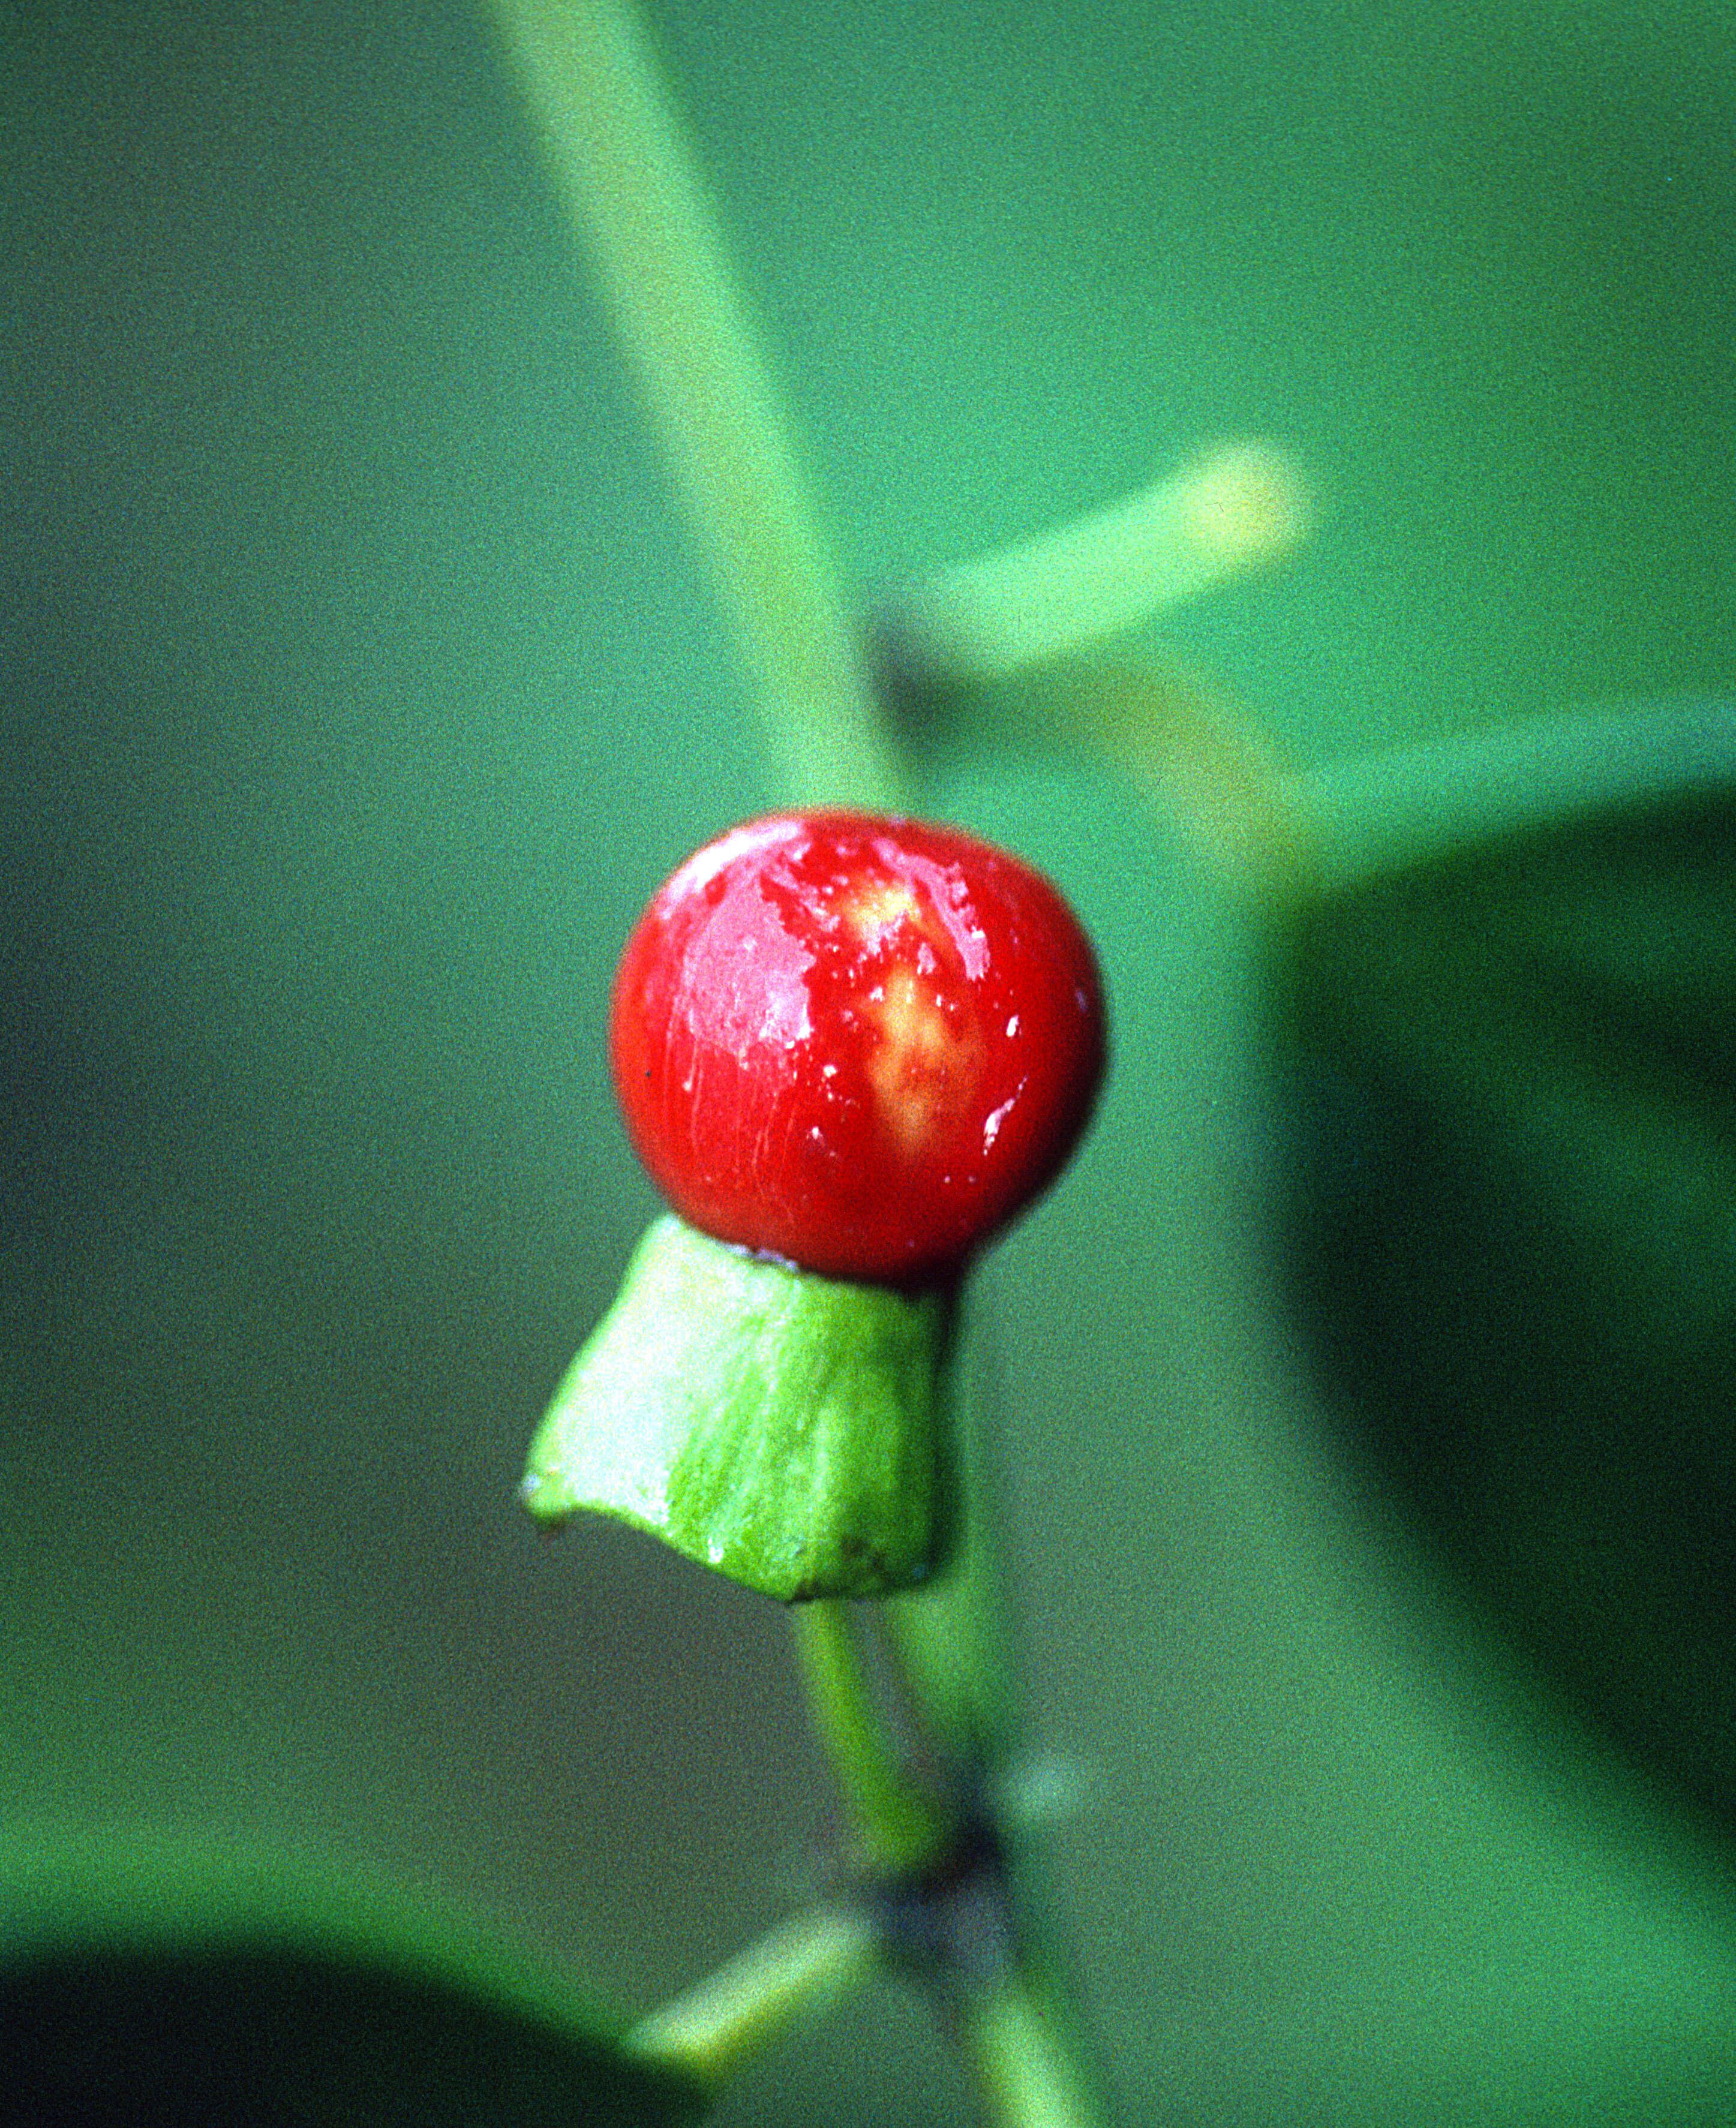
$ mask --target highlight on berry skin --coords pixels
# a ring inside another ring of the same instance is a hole
[[[828,1277],[911,1288],[947,1282],[1058,1175],[1087,1123],[1106,1065],[1105,1011],[1096,957],[1081,925],[1054,886],[1015,857],[958,829],[841,810],[778,815],[737,826],[693,854],[657,891],[629,940],[616,977],[610,1025],[611,1064],[630,1138],[654,1180],[683,1218],[712,1237]]]

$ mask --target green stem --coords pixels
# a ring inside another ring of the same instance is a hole
[[[963,2036],[980,2086],[987,2116],[1000,2128],[1101,2128],[1103,2118],[1067,2017],[1021,1968],[963,2009]]]
[[[968,1908],[973,1897],[968,1882],[952,1883],[949,1847],[958,1844],[963,1827],[953,1811],[912,1778],[869,1678],[848,1607],[839,1602],[817,1602],[793,1608],[792,1622],[808,1684],[811,1716],[830,1754],[870,1867],[889,1883],[902,1879],[915,1889],[930,1872],[939,1909],[937,1940],[948,1938],[945,1904],[954,1898]],[[1013,1890],[996,1870],[992,1874],[992,1896],[1001,1903],[1014,1954],[1006,1968],[985,1981],[944,1966],[939,1975],[944,1995],[955,2003],[960,2043],[981,2088],[986,2118],[997,2128],[1101,2128],[1104,2116],[1061,1993],[1023,1945],[1024,1931],[1011,1913]],[[944,1694],[930,1708],[919,1678],[906,1671],[901,1680],[912,1694],[917,1715],[949,1712]]]
[[[811,1718],[826,1750],[870,1867],[891,1876],[920,1869],[933,1860],[944,1845],[951,1822],[945,1807],[913,1779],[867,1671],[849,1607],[842,1602],[821,1600],[792,1607],[792,1629],[807,1684]]]
[[[1016,1742],[996,1497],[985,1451],[985,1430],[1000,1403],[998,1370],[992,1354],[992,1323],[979,1316],[967,1339],[962,1303],[943,1389],[948,1402],[956,1494],[954,1547],[943,1570],[923,1586],[887,1598],[878,1613],[921,1734],[958,1767],[996,1777]]]
[[[635,373],[686,517],[716,576],[788,792],[799,802],[830,799],[892,808],[907,803],[905,781],[868,682],[858,633],[847,616],[780,405],[737,290],[704,188],[625,0],[492,0],[544,132],[555,178],[592,254],[625,355]],[[868,1912],[826,1908],[786,1923],[697,1988],[635,2028],[633,2046],[715,2087],[795,2018],[878,1969],[884,1944]],[[832,1760],[870,1869],[883,1880],[915,1879],[945,1858],[957,1831],[953,1805],[914,1779],[870,1679],[849,1611],[820,1600],[792,1612],[816,1727]],[[964,2037],[1001,2128],[1087,2128],[1092,2119],[1074,2054],[1021,1967],[966,2004]],[[960,1614],[946,1606],[901,1634],[913,1698],[956,1733],[994,1726],[978,1707],[973,1666],[983,1656]],[[1088,541],[1021,557],[1009,582],[968,576],[948,588],[968,617],[987,609],[990,658],[1034,654],[1003,616],[1022,587],[1062,583],[1049,610],[1068,605]]]
[[[715,575],[791,796],[895,807],[904,799],[901,777],[868,683],[856,630],[847,616],[781,406],[729,265],[708,197],[629,7],[616,0],[493,0],[543,131],[553,170],[588,247],[686,517]]]
[[[679,2071],[711,2091],[718,2090],[740,2067],[794,2025],[873,1978],[882,1962],[878,1931],[866,1914],[848,1907],[818,1909],[782,1923],[687,1993],[643,2020],[628,2034],[628,2046],[643,2058]]]

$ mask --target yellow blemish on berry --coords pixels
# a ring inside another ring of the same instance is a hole
[[[981,1034],[973,1020],[961,1028],[950,1023],[933,991],[907,967],[892,970],[862,1005],[863,1015],[875,1032],[864,1067],[883,1134],[912,1163],[952,1127],[973,1098],[985,1052]]]
[[[839,902],[839,916],[864,948],[871,948],[904,923],[925,933],[930,929],[930,919],[920,899],[911,887],[898,881],[863,882]]]

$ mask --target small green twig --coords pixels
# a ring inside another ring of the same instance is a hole
[[[983,687],[1055,663],[1138,626],[1163,610],[1272,561],[1291,548],[1307,530],[1310,513],[1300,474],[1287,457],[1265,444],[1224,445],[1122,501],[1061,525],[1023,544],[944,569],[893,597],[880,623],[902,665],[928,684],[955,688]]]
[[[963,2039],[980,2087],[987,2114],[1001,2128],[1101,2128],[1103,2119],[1068,2018],[1020,1968],[1015,1968],[1001,1983],[963,2006]]]
[[[882,1963],[878,1931],[866,1913],[849,1907],[819,1908],[783,1922],[684,1995],[642,2020],[627,2035],[631,2051],[687,2075],[710,2092],[720,2088],[735,2071],[790,2028],[872,1978]]]
[[[807,1684],[811,1718],[828,1753],[858,1833],[865,1863],[878,1873],[892,1876],[920,1869],[932,1860],[944,1843],[950,1820],[946,1806],[914,1780],[868,1675],[849,1606],[840,1602],[820,1601],[793,1606],[791,1622]]]
[[[898,1680],[925,1742],[976,1779],[996,1783],[1017,1741],[998,1500],[985,1444],[990,1413],[1000,1409],[1001,1385],[993,1359],[992,1319],[978,1314],[968,1341],[963,1328],[970,1313],[962,1301],[945,1391],[951,1401],[954,1470],[957,1491],[952,1551],[943,1570],[922,1586],[887,1598],[878,1613]]]
[[[902,1910],[904,1921],[889,1921],[886,1950],[896,1959],[911,1955],[950,2008],[959,2044],[979,2085],[985,2118],[996,2128],[1101,2128],[1105,2117],[1063,1995],[1031,1955],[993,1821],[963,1809],[963,1797],[943,1798],[914,1779],[870,1679],[847,1605],[820,1602],[797,1607],[792,1614],[808,1682],[811,1715],[829,1751],[888,1916]],[[926,1712],[920,1685],[905,1671],[898,1680],[914,1694],[916,1719]]]

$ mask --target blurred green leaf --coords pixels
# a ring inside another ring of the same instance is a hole
[[[1705,706],[1441,750],[1432,800],[1428,755],[1407,759],[1363,848],[1382,853],[1306,908],[1287,938],[1279,976],[1278,1060],[1294,1127],[1284,1228],[1291,1295],[1325,1383],[1473,1589],[1594,1722],[1642,1764],[1736,1824],[1736,723]],[[1364,805],[1380,808],[1378,770],[1362,772]]]
[[[9,2116],[36,2124],[241,2123],[267,2128],[430,2128],[486,2121],[493,2128],[663,2128],[697,2118],[702,2101],[684,2081],[630,2058],[601,2017],[562,1983],[484,1938],[464,1916],[316,1867],[238,1846],[63,1831],[8,1841],[0,1850],[0,2082]]]

